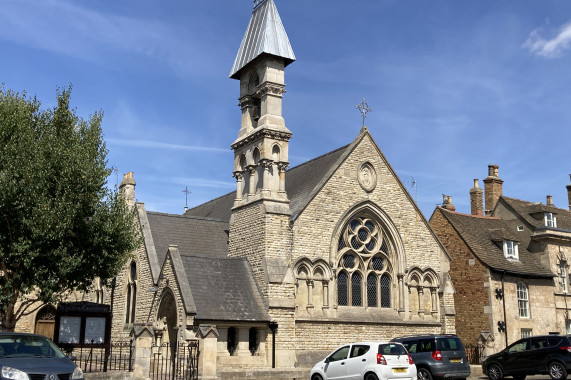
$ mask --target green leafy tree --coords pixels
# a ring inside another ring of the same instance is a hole
[[[2,84],[0,90],[0,312],[2,316],[2,327],[6,330],[13,330],[18,320],[44,304],[56,302],[73,290],[86,291],[97,276],[106,281],[117,274],[138,244],[135,219],[132,211],[117,191],[108,188],[107,180],[112,171],[107,165],[107,151],[101,130],[102,112],[97,112],[87,120],[77,117],[75,109],[70,109],[71,87],[57,91],[57,107],[42,111],[39,100],[6,89]]]

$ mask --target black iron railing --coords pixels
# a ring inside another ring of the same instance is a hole
[[[106,352],[106,348],[99,344],[84,344],[78,347],[61,349],[69,356],[72,357],[73,361],[85,372],[131,371],[133,368],[133,340],[128,341],[111,342],[108,354]]]

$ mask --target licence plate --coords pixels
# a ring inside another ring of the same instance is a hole
[[[393,368],[394,373],[404,373],[406,372],[406,368]]]
[[[450,361],[452,363],[460,363],[462,360],[459,358],[451,358]]]

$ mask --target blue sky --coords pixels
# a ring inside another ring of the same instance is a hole
[[[442,200],[442,193],[451,195],[458,211],[470,213],[468,192],[475,178],[486,178],[488,164],[498,164],[505,195],[541,203],[549,193],[558,207],[566,208],[571,160],[571,0],[471,0],[455,1],[423,0],[315,1],[274,0],[298,60],[286,68],[285,122],[294,135],[289,145],[291,167],[351,142],[357,136],[363,121],[355,106],[365,97],[372,110],[366,122],[371,134],[427,218]],[[227,78],[252,12],[251,0],[204,1],[190,0],[2,0],[0,19],[0,80],[8,88],[38,96],[45,107],[53,107],[57,88],[73,85],[72,104],[85,119],[98,110],[104,110],[103,128],[109,151],[109,164],[118,169],[109,184],[115,185],[126,171],[135,171],[137,199],[154,211],[181,213],[185,205],[184,187],[190,188],[189,207],[234,190],[232,144],[240,127],[239,82]]]

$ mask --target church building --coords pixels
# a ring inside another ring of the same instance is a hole
[[[116,280],[112,295],[92,292],[113,307],[113,337],[118,339],[130,337],[137,326],[148,326],[157,347],[164,343],[199,339],[201,371],[213,373],[251,368],[309,368],[337,346],[351,341],[382,340],[418,333],[455,333],[454,289],[449,274],[451,258],[366,127],[362,127],[353,141],[344,146],[289,169],[289,143],[295,128],[288,128],[282,114],[285,86],[285,69],[296,60],[274,0],[257,0],[247,29],[230,73],[230,78],[239,81],[239,101],[242,116],[236,118],[236,136],[227,136],[235,157],[233,175],[236,181],[236,190],[178,215],[147,211],[144,204],[135,200],[135,180],[132,173],[126,174],[120,188],[140,222],[142,244]]]

